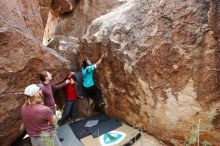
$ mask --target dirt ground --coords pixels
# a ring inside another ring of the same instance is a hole
[[[142,134],[139,140],[138,140],[131,146],[166,146],[166,145],[159,141],[155,138],[154,137],[149,135],[145,133],[142,133]]]

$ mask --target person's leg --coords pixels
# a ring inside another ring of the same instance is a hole
[[[102,97],[102,95],[101,90],[94,85],[95,87],[94,88],[95,92],[95,96],[96,96],[100,107],[101,104],[104,104]]]
[[[30,137],[31,139],[32,146],[46,146],[46,144],[42,141],[41,137]]]
[[[93,90],[93,86],[92,86],[88,88],[86,88],[88,96],[89,96],[90,100],[89,101],[91,101],[91,98],[93,102],[92,103],[90,102],[88,103],[94,108],[96,106],[96,102],[95,95]]]
[[[55,131],[54,130],[55,133],[54,133],[47,137],[39,137],[38,142],[43,143],[43,145],[37,145],[40,146],[62,146],[60,141],[57,135]]]
[[[77,104],[77,100],[74,100],[72,103],[71,114],[73,121],[76,120],[77,115],[78,113]]]
[[[89,88],[92,98],[94,101],[95,105],[94,109],[98,111],[99,111],[99,107],[100,101],[99,99],[101,95],[99,92],[99,90],[94,84],[93,86]]]
[[[65,121],[67,117],[68,117],[72,107],[72,101],[70,101],[66,100],[64,108],[64,113],[63,111],[62,117],[58,124],[60,125],[64,124]]]
[[[91,98],[90,91],[89,93],[89,88],[87,88],[83,86],[84,91],[84,95],[86,98],[89,104],[89,98]]]
[[[91,87],[88,88],[84,87],[86,93],[86,97],[89,105],[93,107],[94,107],[95,103],[94,105],[94,100],[92,94],[91,90],[92,92]]]
[[[55,146],[62,146],[60,141],[59,140],[58,136],[57,135],[56,133],[54,136],[54,138],[53,136]]]

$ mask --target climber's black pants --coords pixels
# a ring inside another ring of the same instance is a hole
[[[86,96],[89,98],[92,98],[95,104],[95,109],[99,109],[100,105],[102,102],[102,97],[101,90],[94,85],[93,86],[86,88],[88,87],[84,87],[86,92]]]

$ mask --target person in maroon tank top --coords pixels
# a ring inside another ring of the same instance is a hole
[[[42,137],[42,132],[46,132],[50,134],[49,139],[53,144],[55,146],[61,146],[61,144],[56,134],[56,132],[53,125],[57,123],[57,119],[50,108],[44,105],[43,104],[42,97],[42,93],[40,89],[40,87],[35,84],[33,84],[26,87],[24,93],[26,95],[26,99],[24,105],[22,106],[21,113],[22,120],[24,124],[24,126],[31,139],[31,142],[33,146],[46,146],[46,145],[43,138]]]

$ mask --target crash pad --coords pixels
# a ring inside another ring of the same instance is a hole
[[[94,138],[106,133],[120,127],[121,125],[122,127],[122,123],[115,119],[109,119],[109,120],[101,122],[97,125],[89,128],[89,131],[90,133]]]
[[[59,126],[57,130],[58,136],[59,138],[63,138],[63,141],[61,142],[62,146],[84,146],[74,134],[71,129],[69,125],[70,124],[64,124],[66,125]]]
[[[86,146],[128,146],[130,145],[138,139],[141,135],[139,131],[138,130],[123,123],[120,127],[112,131],[106,133],[100,136],[95,138],[91,135],[88,136],[81,139],[81,142]]]
[[[110,120],[111,118],[103,113],[99,113],[91,117],[81,120],[70,123],[70,126],[73,132],[78,139],[81,139],[87,136],[91,135],[89,131],[89,127],[86,127],[86,123],[91,120],[98,120],[98,124],[104,121]]]

